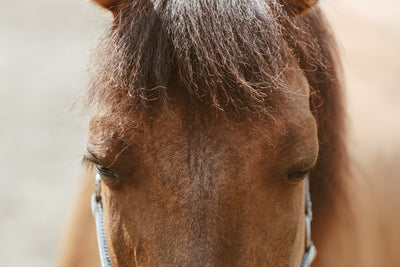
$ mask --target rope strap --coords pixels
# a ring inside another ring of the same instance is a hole
[[[100,176],[96,172],[96,192],[92,195],[91,204],[92,209],[92,213],[95,219],[96,229],[97,234],[98,246],[101,262],[101,267],[111,267],[111,262],[109,256],[108,248],[106,242],[103,212],[101,198],[99,191],[100,180]]]
[[[302,264],[301,262],[301,267],[308,267],[311,265],[315,258],[317,253],[316,249],[311,239],[311,232],[312,210],[312,204],[311,199],[309,182],[309,178],[307,176],[305,183],[305,251],[303,255]]]

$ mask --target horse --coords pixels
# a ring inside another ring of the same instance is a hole
[[[96,244],[96,227],[90,211],[91,194],[95,192],[94,201],[103,216],[100,229],[105,235],[100,251],[105,250],[109,266],[302,266],[305,254],[311,248],[310,233],[318,253],[312,266],[400,266],[400,261],[395,253],[385,254],[385,243],[371,242],[366,235],[378,232],[361,214],[365,205],[356,181],[352,176],[346,142],[346,122],[342,73],[334,37],[316,0],[254,0],[250,1],[196,0],[186,1],[164,0],[93,0],[114,14],[112,26],[94,56],[87,102],[97,110],[90,122],[87,152],[83,160],[87,168],[83,191],[76,204],[76,211],[65,241],[60,267],[100,266],[100,256]],[[309,209],[312,200],[313,219],[311,229]]]

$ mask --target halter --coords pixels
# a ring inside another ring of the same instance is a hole
[[[302,260],[301,267],[309,267],[315,259],[317,252],[316,248],[313,243],[311,239],[311,232],[312,210],[312,203],[311,199],[309,181],[309,177],[307,176],[305,183],[305,249]]]
[[[111,267],[111,263],[109,255],[108,248],[106,242],[103,211],[100,190],[100,184],[101,180],[100,176],[96,171],[95,178],[95,192],[92,196],[91,201],[92,213],[95,219],[96,229],[97,234],[98,246],[100,257],[102,267]]]
[[[96,172],[95,179],[95,192],[92,196],[91,200],[92,212],[95,219],[97,235],[98,243],[98,247],[100,255],[101,265],[103,267],[111,267],[111,263],[107,246],[106,241],[105,233],[104,220],[101,197],[100,192],[100,184],[101,180],[100,175]],[[309,179],[307,176],[305,184],[305,250],[300,267],[309,267],[315,258],[316,254],[316,249],[311,239],[311,232],[312,210],[312,206],[310,194],[309,183]]]

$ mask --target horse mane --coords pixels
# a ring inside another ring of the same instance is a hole
[[[154,103],[162,103],[167,109],[169,101],[168,87],[171,81],[179,79],[194,102],[198,102],[212,110],[250,116],[268,115],[275,95],[288,90],[287,73],[293,69],[293,60],[297,61],[299,71],[303,71],[307,78],[311,88],[310,106],[317,121],[320,144],[319,157],[315,167],[311,174],[311,191],[317,228],[328,215],[323,211],[335,208],[335,201],[343,191],[343,177],[346,170],[347,158],[344,136],[344,126],[343,95],[340,78],[340,67],[335,42],[321,11],[317,7],[306,14],[294,18],[281,2],[261,0],[247,1],[194,0],[188,1],[155,0],[126,0],[116,15],[111,29],[98,48],[93,65],[93,73],[88,95],[89,102],[94,103],[101,102],[110,106],[111,110],[126,111],[146,110]]]
[[[301,67],[305,74],[313,92],[310,99],[310,105],[317,122],[319,143],[319,153],[317,162],[310,175],[310,185],[314,216],[313,231],[326,231],[330,219],[339,214],[339,203],[348,203],[346,192],[347,182],[345,178],[350,177],[349,158],[346,142],[346,114],[344,104],[344,90],[342,78],[342,68],[336,42],[329,26],[320,9],[315,9],[306,15],[298,19],[298,24],[307,34],[301,36],[289,35],[292,46],[296,52]],[[313,39],[303,39],[308,37]]]

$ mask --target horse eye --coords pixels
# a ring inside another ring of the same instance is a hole
[[[295,182],[293,183],[299,182],[303,180],[309,175],[310,171],[310,169],[306,169],[308,170],[297,171],[289,172],[287,175],[287,177],[290,182]]]
[[[97,172],[103,177],[110,179],[115,180],[119,178],[118,174],[116,173],[112,170],[105,167],[100,166],[96,165],[95,167]]]

